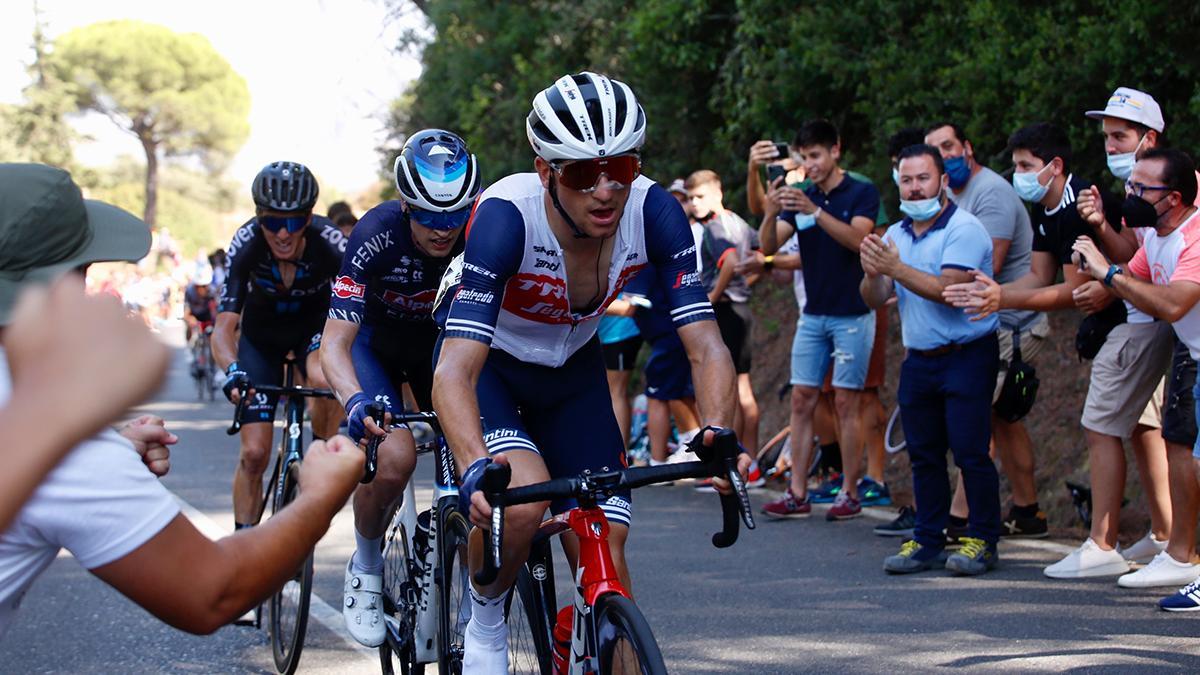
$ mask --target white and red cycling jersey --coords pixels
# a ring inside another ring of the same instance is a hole
[[[643,269],[651,268],[667,297],[673,322],[677,328],[695,321],[715,318],[697,272],[694,240],[686,217],[674,197],[647,177],[638,177],[630,187],[629,198],[615,234],[615,243],[607,273],[607,296],[586,314],[577,314],[570,307],[563,251],[548,223],[542,183],[535,172],[509,176],[492,185],[481,195],[468,227],[465,252],[451,263],[439,288],[437,316],[447,336],[479,340],[528,363],[558,367],[592,338],[605,309],[629,281]]]

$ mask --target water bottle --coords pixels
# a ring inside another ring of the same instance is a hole
[[[412,538],[413,548],[412,553],[416,561],[420,562],[424,561],[429,551],[429,535],[431,519],[431,511],[427,509],[418,514],[416,520],[416,527]],[[423,572],[422,565],[419,564],[415,566],[418,574]]]
[[[553,640],[553,672],[558,673],[567,673],[570,659],[571,641],[573,626],[573,605],[566,605],[559,610],[552,634]]]

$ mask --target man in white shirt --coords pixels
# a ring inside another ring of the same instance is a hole
[[[66,548],[91,572],[170,625],[196,633],[210,633],[254,606],[285,582],[315,545],[362,475],[363,456],[348,439],[338,437],[327,444],[313,443],[301,470],[302,496],[259,528],[214,542],[201,535],[180,513],[175,499],[148,470],[133,443],[115,432],[105,431],[76,446],[41,483],[0,538],[0,636],[6,630],[32,581]],[[107,204],[84,199],[67,172],[37,164],[0,164],[0,350],[0,405],[20,406],[25,401],[9,401],[14,374],[19,385],[30,364],[19,359],[10,365],[6,351],[12,339],[18,356],[24,355],[21,329],[8,330],[15,298],[22,289],[81,272],[92,262],[111,260],[137,261],[149,251],[149,228],[134,216]],[[59,325],[58,330],[74,330],[76,326]]]

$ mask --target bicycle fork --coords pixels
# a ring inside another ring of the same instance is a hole
[[[621,583],[608,543],[609,523],[600,508],[576,508],[551,520],[565,520],[579,540],[579,558],[575,578],[570,658],[566,671],[569,675],[592,675],[599,672],[599,643],[593,613],[596,603],[601,596],[611,593],[629,597],[628,593]]]

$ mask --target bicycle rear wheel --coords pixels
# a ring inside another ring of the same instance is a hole
[[[543,605],[543,600],[537,590],[535,581],[528,567],[524,566],[520,570],[514,588],[509,596],[506,611],[506,619],[509,629],[509,672],[515,675],[552,675],[552,659],[549,628],[545,618],[548,613]],[[543,566],[541,574],[553,573]],[[556,599],[550,598],[552,604]]]
[[[451,506],[443,507],[439,521],[438,545],[440,550],[438,571],[435,578],[440,596],[438,642],[438,659],[439,673],[457,675],[461,674],[466,624],[470,617],[469,585],[470,581],[467,554],[467,547],[469,526],[464,516]]]
[[[278,671],[285,675],[292,675],[298,666],[306,632],[313,577],[313,556],[311,553],[281,589],[271,596],[269,603],[269,632],[275,664]],[[292,469],[285,469],[285,485],[282,504],[277,505],[276,510],[284,508],[297,497],[299,488],[296,478],[296,472]]]
[[[641,673],[645,675],[664,675],[667,671],[659,648],[648,623],[633,601],[621,595],[610,593],[599,598],[596,602],[596,632],[600,675]]]

